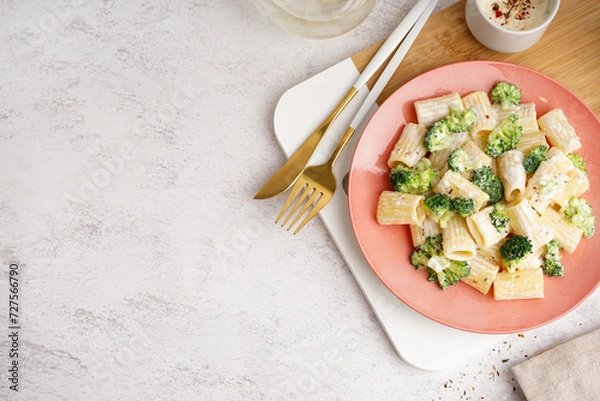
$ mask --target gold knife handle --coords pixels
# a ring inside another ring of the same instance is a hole
[[[284,192],[293,185],[300,175],[310,159],[320,141],[333,123],[354,97],[355,97],[359,90],[353,86],[347,93],[341,101],[331,113],[321,124],[305,141],[288,160],[269,180],[257,193],[253,199],[264,199],[276,196]]]

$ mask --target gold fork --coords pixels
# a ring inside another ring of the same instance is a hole
[[[289,189],[294,183],[308,163],[320,141],[341,112],[361,89],[366,87],[367,83],[405,38],[408,31],[430,3],[438,0],[419,0],[412,9],[394,30],[382,45],[355,81],[353,86],[331,114],[305,141],[288,160],[263,186],[255,195],[253,199],[267,199],[281,194]]]
[[[296,215],[287,229],[290,230],[307,211],[309,212],[295,230],[294,234],[298,233],[331,199],[336,189],[337,184],[333,169],[334,164],[347,143],[355,131],[351,126],[346,131],[330,157],[324,164],[309,167],[305,168],[294,185],[290,194],[275,221],[277,224],[289,208],[289,212],[281,225],[283,227],[289,220],[292,216]]]
[[[330,201],[336,189],[337,184],[333,169],[336,160],[363,119],[368,113],[413,43],[437,3],[437,0],[425,0],[429,2],[425,9],[416,21],[398,48],[364,101],[330,157],[324,164],[308,167],[303,170],[294,185],[290,194],[275,221],[277,223],[288,212],[281,226],[285,226],[288,221],[293,218],[287,229],[290,230],[299,220],[303,216],[307,214],[294,231],[295,235]]]

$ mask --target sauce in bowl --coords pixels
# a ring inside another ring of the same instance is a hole
[[[542,24],[548,15],[548,0],[479,0],[481,6],[487,18],[496,24],[506,29],[514,31],[522,31],[534,28]]]

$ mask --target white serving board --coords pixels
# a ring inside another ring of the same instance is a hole
[[[350,224],[346,193],[340,187],[331,201],[319,214],[365,296],[399,356],[410,365],[426,370],[444,370],[457,365],[471,357],[490,348],[505,336],[486,335],[467,332],[448,327],[433,321],[414,311],[390,292],[373,272],[360,251]],[[327,116],[350,88],[360,73],[351,59],[347,59],[286,91],[279,100],[274,115],[275,134],[285,154],[289,157]],[[365,88],[360,92],[347,109],[343,112],[322,141],[309,164],[319,164],[326,160],[369,91]],[[338,160],[334,170],[340,184],[348,171],[356,142],[368,119],[367,117]],[[371,114],[378,108],[374,105]],[[430,346],[433,341],[437,347]],[[437,352],[443,348],[443,353]]]

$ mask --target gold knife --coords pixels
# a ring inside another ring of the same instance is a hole
[[[295,182],[308,162],[321,139],[336,119],[341,112],[350,102],[359,91],[354,85],[334,110],[306,140],[288,160],[269,180],[258,192],[253,199],[264,199],[273,197],[284,192],[292,186]]]
[[[289,189],[296,181],[309,161],[319,142],[342,111],[350,102],[403,40],[418,19],[433,0],[420,0],[399,24],[373,57],[358,78],[352,87],[333,111],[326,119],[305,141],[288,160],[268,181],[255,195],[253,199],[266,199],[279,195]]]

